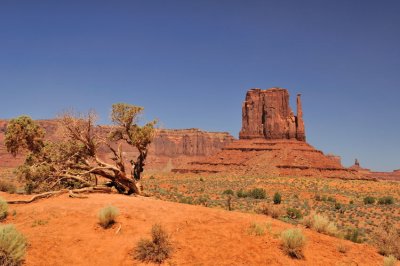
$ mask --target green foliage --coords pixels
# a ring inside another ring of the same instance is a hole
[[[282,198],[280,193],[278,192],[276,192],[273,197],[273,200],[274,204],[280,204],[281,202],[281,198]]]
[[[116,218],[119,214],[119,212],[117,208],[113,206],[110,205],[101,209],[98,214],[99,223],[103,228],[107,228],[111,226],[115,221]]]
[[[360,237],[360,232],[358,228],[349,228],[346,233],[345,235],[345,239],[349,240],[355,243],[362,243],[362,241]]]
[[[153,225],[151,230],[152,240],[148,239],[141,239],[138,243],[135,249],[135,258],[141,261],[147,262],[151,262],[161,264],[165,260],[171,256],[172,250],[172,245],[168,235],[166,231],[158,224]]]
[[[8,205],[6,201],[2,198],[0,198],[0,220],[1,220],[5,219],[8,215]]]
[[[342,209],[342,204],[337,202],[335,204],[335,209],[338,210]]]
[[[376,200],[374,197],[368,196],[366,197],[365,197],[363,201],[365,202],[363,203],[367,205],[368,204],[374,204]]]
[[[228,189],[226,190],[221,194],[226,195],[232,195],[233,196],[234,195],[234,191],[232,189]]]
[[[248,197],[248,196],[247,192],[242,189],[241,189],[237,191],[236,194],[238,198],[244,198]]]
[[[21,265],[23,261],[25,256],[27,243],[25,237],[19,232],[18,232],[14,226],[15,225],[0,225],[0,265],[9,266],[14,266]]]
[[[303,216],[300,210],[299,210],[295,208],[288,208],[287,211],[287,217],[291,219],[301,219]]]
[[[378,203],[378,204],[383,205],[390,205],[394,203],[394,198],[391,196],[385,196],[381,198],[379,198]]]
[[[283,247],[286,253],[290,256],[294,258],[300,259],[304,257],[303,250],[304,247],[306,242],[306,238],[305,237],[300,229],[289,229],[284,231],[283,231],[281,235]]]
[[[266,193],[265,189],[261,188],[255,188],[248,191],[248,197],[250,197],[256,199],[265,199],[266,197]]]
[[[40,151],[44,145],[43,141],[45,130],[37,125],[35,123],[29,116],[21,116],[15,119],[11,119],[7,126],[5,134],[5,145],[8,151],[15,157],[19,152],[19,151],[27,149],[31,152],[35,153]]]

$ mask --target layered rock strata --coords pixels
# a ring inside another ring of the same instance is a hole
[[[289,92],[285,89],[277,88],[273,88],[266,90],[257,89],[250,89],[246,94],[246,98],[242,106],[242,128],[239,134],[240,139],[252,139],[256,138],[275,139],[296,139],[300,141],[306,141],[301,100],[300,95],[297,95],[297,116],[295,116],[289,105]]]
[[[340,157],[333,155],[326,155],[321,151],[306,143],[305,130],[300,93],[297,97],[297,116],[294,115],[289,105],[289,92],[285,89],[273,88],[268,90],[252,89],[247,92],[242,108],[242,128],[240,132],[240,139],[236,140],[224,147],[222,151],[205,159],[193,161],[183,166],[171,170],[178,173],[227,173],[241,175],[280,176],[301,176],[328,177],[348,179],[372,179],[361,174],[355,169],[349,169],[342,166]]]
[[[223,147],[235,140],[228,132],[209,132],[193,128],[191,129],[157,129],[155,137],[150,147],[146,170],[154,171],[165,170],[169,170],[173,167],[194,159],[198,159],[215,154],[220,151]],[[11,168],[21,164],[24,160],[24,156],[20,155],[15,158],[8,154],[4,145],[4,134],[8,123],[5,119],[0,122],[0,167],[6,167]],[[38,120],[38,122],[46,131],[46,139],[53,140],[57,140],[61,139],[62,134],[57,120]],[[126,157],[135,156],[137,151],[128,145],[123,145],[123,149]],[[105,159],[112,157],[108,150],[103,147],[100,151],[100,156]],[[103,135],[107,134],[107,126],[101,126],[99,130]]]

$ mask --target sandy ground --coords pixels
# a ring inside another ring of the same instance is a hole
[[[130,197],[114,194],[91,194],[85,199],[70,198],[66,195],[40,200],[31,204],[10,206],[10,216],[2,223],[12,223],[27,236],[29,244],[25,265],[147,265],[134,260],[131,252],[140,238],[150,236],[151,226],[155,223],[161,223],[171,235],[175,251],[171,257],[163,265],[329,265],[382,265],[383,259],[373,247],[363,244],[357,244],[320,234],[307,229],[303,229],[307,238],[304,260],[295,260],[287,256],[282,249],[279,235],[281,231],[294,226],[261,215],[241,213],[162,201],[143,197]],[[116,223],[110,229],[103,229],[98,225],[97,212],[110,203],[121,211]],[[249,234],[249,226],[254,222],[269,225],[264,236],[256,236]],[[337,248],[339,244],[347,246],[347,253],[340,253]],[[1,197],[8,199],[21,197],[0,192]],[[116,232],[121,224],[121,229],[117,235]],[[12,215],[15,209],[16,214]]]

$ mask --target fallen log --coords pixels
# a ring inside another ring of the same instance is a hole
[[[29,199],[27,200],[10,200],[6,202],[9,204],[27,204],[35,201],[39,199],[46,198],[67,193],[69,193],[70,197],[81,197],[76,194],[83,193],[111,193],[111,188],[107,187],[85,187],[87,188],[69,190],[67,189],[62,189],[64,190],[46,192],[41,194],[35,195]]]

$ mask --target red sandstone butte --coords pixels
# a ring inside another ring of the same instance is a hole
[[[193,128],[189,129],[157,129],[155,137],[150,147],[146,166],[146,170],[155,171],[169,171],[173,167],[194,159],[198,159],[215,154],[235,139],[227,132],[209,132]],[[24,155],[20,154],[15,158],[10,155],[6,150],[4,143],[4,136],[8,121],[6,120],[0,120],[0,168],[13,168],[23,163]],[[36,120],[46,130],[46,139],[54,141],[61,140],[61,134],[59,124],[56,120]],[[137,152],[135,148],[123,143],[123,149],[127,159],[130,156],[136,156]],[[101,157],[106,160],[112,157],[108,149],[101,147],[99,152]],[[101,135],[107,136],[107,126],[100,126],[98,129]]]
[[[297,116],[294,115],[289,105],[289,94],[286,89],[278,88],[272,88],[267,90],[252,89],[247,92],[245,100],[242,106],[242,128],[240,132],[240,139],[232,142],[223,148],[221,152],[200,160],[195,160],[185,165],[171,170],[178,173],[227,173],[241,175],[286,176],[302,176],[327,177],[349,179],[373,179],[364,175],[355,169],[349,169],[342,166],[340,157],[333,155],[326,155],[306,142],[305,130],[300,93],[297,97]]]
[[[300,141],[306,141],[304,123],[302,115],[302,108],[300,94],[297,97],[297,116],[295,116],[289,105],[289,93],[286,89],[278,88],[273,88],[266,90],[262,90],[258,88],[247,91],[246,98],[242,106],[242,128],[239,134],[240,139],[253,139],[257,138],[274,139],[296,139]]]

